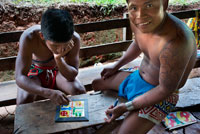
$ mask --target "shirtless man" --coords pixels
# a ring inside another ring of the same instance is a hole
[[[170,14],[166,13],[166,11],[168,4],[168,0],[127,0],[130,23],[132,31],[135,35],[135,41],[130,45],[125,54],[116,64],[109,68],[104,69],[101,74],[101,78],[95,79],[92,84],[95,90],[106,90],[113,89],[118,91],[118,95],[128,99],[128,103],[123,103],[115,107],[111,106],[106,110],[107,119],[104,119],[108,122],[113,121],[124,113],[128,111],[130,112],[123,122],[119,129],[118,134],[145,134],[156,124],[160,123],[163,118],[172,110],[173,110],[178,100],[178,91],[185,83],[195,63],[196,55],[196,48],[195,39],[192,32],[182,21]],[[139,69],[131,73],[118,70],[124,65],[138,57],[142,52],[144,56]]]
[[[68,12],[64,10],[54,9],[49,9],[42,15],[41,25],[36,25],[29,28],[23,32],[20,39],[19,52],[16,61],[16,82],[18,86],[17,105],[30,102],[43,98],[47,98],[54,102],[56,105],[68,104],[69,100],[66,95],[70,94],[71,95],[80,94],[86,92],[84,87],[76,77],[78,73],[79,61],[80,40],[80,36],[74,30],[73,20]]]

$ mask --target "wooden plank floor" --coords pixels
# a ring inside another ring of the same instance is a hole
[[[197,123],[187,126],[171,131],[169,131],[165,130],[165,127],[161,124],[157,125],[149,132],[147,133],[150,134],[200,134],[200,112],[191,112],[195,117],[198,121]]]
[[[99,125],[105,123],[104,119],[105,117],[105,111],[109,106],[113,104],[117,97],[119,98],[119,103],[125,102],[126,100],[118,97],[116,92],[112,91],[113,92],[109,91],[102,94],[93,95],[87,94],[78,95],[69,97],[72,99],[88,99],[88,103],[89,121],[79,122],[81,121],[73,122],[62,122],[56,123],[55,120],[56,105],[54,104],[50,101],[45,101],[26,104],[21,105],[17,106],[15,115],[15,119],[14,128],[17,133],[24,134],[37,134],[52,133],[56,133],[65,131],[69,130],[80,129],[86,127],[94,126]]]
[[[147,134],[200,134],[200,112],[192,112],[193,115],[197,118],[198,122],[194,124],[177,129],[170,131],[166,130],[163,124],[161,124],[161,123],[153,127]],[[119,122],[114,122],[111,124],[107,124],[101,127],[94,133],[97,134],[111,134],[111,130],[112,132],[114,128],[115,129],[118,125],[119,126],[120,123],[123,123],[118,121]]]
[[[166,130],[165,129],[162,124],[157,125],[147,134],[200,134],[200,122],[198,121],[199,122],[192,125],[170,132]],[[101,70],[106,66],[111,66],[113,63],[102,66],[98,66],[94,68],[95,67],[84,68],[80,69],[80,74],[82,74],[78,77],[82,79],[84,84],[89,84],[87,83],[98,76],[98,75],[95,74],[100,74]],[[4,86],[3,90],[4,89],[8,91],[8,89],[15,90],[16,90],[16,86],[15,81],[10,81],[12,82],[2,85],[0,83],[0,87]],[[0,96],[4,96],[2,97],[0,97],[0,101],[4,97],[10,96],[11,98],[15,98],[16,93],[14,92],[15,95],[12,94],[8,95],[10,94],[4,95],[6,94],[0,94]],[[90,76],[92,77],[88,77],[88,73],[87,69],[91,69]],[[200,119],[200,112],[196,112],[196,114],[199,120]],[[139,65],[137,64],[141,62],[137,62],[136,64],[133,65]],[[86,134],[92,134],[93,132],[89,133]],[[2,92],[5,93],[10,93],[8,92]],[[69,134],[73,134],[71,132]],[[99,133],[99,134],[103,134],[102,133]],[[107,133],[103,133],[104,134],[106,134]],[[77,134],[76,131],[75,133]],[[10,87],[11,85],[11,89]],[[67,134],[69,133],[65,132],[67,133]],[[13,94],[13,91],[12,92]]]

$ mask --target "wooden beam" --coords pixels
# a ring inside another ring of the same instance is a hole
[[[132,41],[133,40],[128,40],[130,41],[123,41],[114,43],[110,43],[102,45],[98,45],[89,47],[85,47],[81,49],[80,54],[81,59],[83,57],[92,57],[90,56],[105,54],[117,52],[126,51],[126,50]]]
[[[93,32],[97,31],[113,29],[117,28],[121,28],[126,27],[130,28],[129,19],[127,18],[122,18],[124,19],[119,19],[107,20],[98,22],[94,22],[81,24],[76,24],[75,26],[75,30],[79,33]],[[0,33],[0,44],[5,43],[15,42],[19,41],[19,39],[23,31],[15,31],[13,32],[6,32]],[[170,13],[177,17],[181,19],[191,18],[196,16],[195,12],[200,11],[200,10],[191,10],[187,11],[184,11],[180,12]],[[127,37],[131,37],[130,35]]]
[[[195,11],[196,12],[200,11],[200,9],[196,10],[191,10],[178,12],[170,13],[173,15],[179,18],[180,19],[184,19],[196,17]]]
[[[23,32],[24,31],[15,31],[13,32],[6,32],[0,33],[0,44],[14,42],[18,42],[20,37]]]
[[[0,66],[0,71],[13,70],[15,69],[15,64],[16,56],[12,56],[10,57],[0,58],[0,62],[1,68]]]
[[[132,41],[131,40],[129,41],[125,41],[113,43],[104,44],[90,47],[85,47],[81,48],[80,52],[80,56],[81,58],[85,58],[97,55],[112,53],[117,52],[125,51],[128,47]],[[10,70],[14,70],[15,66],[15,64],[16,56],[14,56],[10,57],[0,58],[0,64],[1,66],[0,71]]]
[[[129,27],[129,21],[126,17],[126,19],[117,19],[102,21],[98,22],[94,22],[81,24],[76,24],[75,27],[75,31],[79,33],[93,32],[97,31],[113,29],[127,27]],[[12,32],[6,32],[0,33],[0,44],[14,42],[18,42],[22,33],[24,32],[22,31],[14,31]]]
[[[14,99],[2,101],[0,101],[0,107],[12,105],[16,105],[16,98],[14,98]]]
[[[132,40],[133,36],[132,29],[131,31],[130,20],[129,22],[129,26],[124,28],[123,29],[123,41],[130,40]],[[123,15],[124,18],[128,18],[128,13],[126,13],[124,14]]]
[[[85,58],[97,55],[112,53],[117,52],[126,51],[126,50],[132,41],[131,40],[129,41],[124,41],[120,42],[112,43],[101,45],[89,47],[85,47],[81,48],[80,53],[80,58]],[[11,56],[13,57],[0,58],[0,64],[1,66],[0,71],[13,70],[14,70],[15,66],[15,64],[16,56]],[[195,68],[196,68],[200,67],[200,58],[198,58],[196,59],[196,63],[194,67]]]
[[[79,24],[75,25],[75,31],[77,31],[79,33],[93,32],[97,31],[106,30],[120,28],[127,27],[131,26],[129,24],[129,19],[127,18],[123,18],[125,19],[116,19],[103,21],[97,22],[93,22],[89,23]]]

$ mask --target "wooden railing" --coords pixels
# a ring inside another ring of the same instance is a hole
[[[89,57],[97,55],[112,53],[117,52],[125,51],[128,47],[132,41],[132,34],[129,22],[130,21],[126,18],[122,19],[120,19],[110,20],[98,22],[82,24],[75,25],[75,30],[79,33],[93,32],[97,31],[113,29],[120,28],[124,28],[123,31],[123,41],[104,44],[100,44],[95,46],[81,48],[80,53],[80,57],[82,58]],[[16,104],[16,92],[17,88],[15,84],[11,84],[8,88],[7,84],[1,84],[0,87],[3,87],[0,89],[1,91],[0,95],[4,96],[1,98],[0,96],[0,106],[4,106]],[[0,46],[4,43],[18,42],[20,37],[23,32],[24,31],[15,31],[13,32],[8,32],[0,33]],[[10,70],[14,70],[15,64],[16,56],[14,56],[10,57],[0,58],[0,71]],[[184,19],[193,17],[197,16],[194,14],[199,10],[194,10],[192,11],[188,11],[173,13],[172,14],[180,18],[180,19]],[[86,88],[91,90],[91,82],[87,83],[83,84]],[[197,61],[195,67],[200,67],[200,59],[197,58]],[[90,70],[87,71],[90,72]]]
[[[119,19],[109,20],[98,22],[79,24],[75,25],[75,30],[79,33],[93,32],[97,31],[113,29],[120,28],[124,28],[126,29],[123,36],[124,37],[123,41],[119,42],[115,42],[106,44],[102,44],[94,46],[81,48],[80,53],[80,57],[90,57],[96,55],[106,54],[111,53],[125,51],[128,47],[132,41],[132,33],[130,27],[129,20],[126,18],[122,19]],[[4,43],[18,42],[20,37],[23,32],[24,31],[15,31],[13,32],[8,32],[0,33],[0,45]],[[0,71],[10,70],[14,70],[15,64],[16,56],[14,56],[10,57],[0,58]],[[195,12],[200,11],[200,10],[190,10],[192,11],[187,11],[172,13],[175,16],[181,19],[185,19],[189,18],[194,17],[196,16]],[[200,66],[200,62],[198,58],[195,67],[196,67]]]

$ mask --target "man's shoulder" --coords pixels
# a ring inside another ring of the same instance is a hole
[[[188,43],[190,44],[194,42],[195,38],[193,33],[191,29],[189,29],[189,28],[183,21],[172,15],[167,15],[170,17],[168,17],[169,19],[167,23],[164,32],[165,30],[164,34],[165,32],[164,36],[166,37],[168,43],[171,44],[188,44]],[[178,45],[181,46],[183,45]]]
[[[182,32],[186,34],[188,36],[189,35],[193,35],[192,31],[187,25],[187,24],[178,18],[170,14],[168,14],[168,17],[170,21],[168,21],[168,25],[167,25],[171,32],[175,32],[176,29],[176,33],[178,30],[179,33]],[[170,29],[169,27],[170,25]]]
[[[41,26],[39,25],[35,25],[33,26],[32,26],[27,29],[23,32],[22,36],[29,37],[33,36],[34,34],[35,33],[40,31],[41,30]]]
[[[73,44],[79,48],[80,46],[81,39],[79,34],[78,33],[74,31],[74,33],[72,39],[75,44]]]
[[[23,41],[29,42],[33,42],[35,39],[36,38],[38,37],[37,34],[40,30],[40,25],[35,25],[33,26],[32,26],[25,30],[22,34],[20,38],[20,42]]]
[[[80,41],[80,35],[75,31],[74,30],[73,39],[73,40],[78,41]]]

